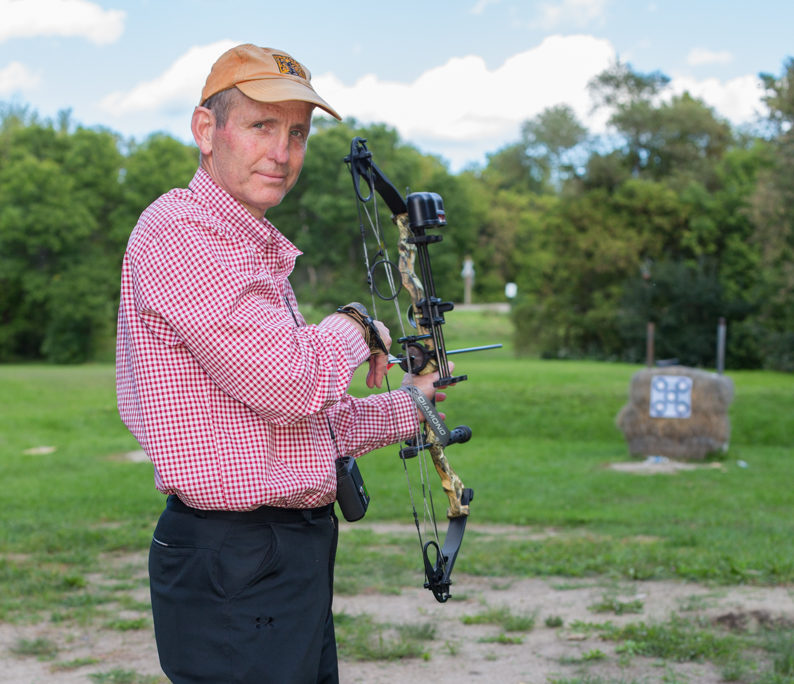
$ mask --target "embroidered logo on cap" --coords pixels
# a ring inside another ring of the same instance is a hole
[[[302,66],[294,59],[286,55],[273,54],[272,55],[276,62],[281,73],[288,75],[298,76],[306,81],[306,74]]]

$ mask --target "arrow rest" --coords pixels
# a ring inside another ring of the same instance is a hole
[[[425,368],[432,357],[430,352],[425,345],[415,342],[405,342],[403,345],[405,355],[400,362],[400,368],[405,372],[418,374]]]

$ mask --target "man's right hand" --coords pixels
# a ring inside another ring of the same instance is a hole
[[[403,387],[410,384],[421,390],[428,400],[438,403],[446,399],[446,392],[438,391],[433,383],[440,379],[440,372],[436,371],[435,372],[418,375],[407,373],[404,376],[401,385]],[[454,363],[449,363],[450,371],[454,370]],[[418,411],[420,420],[424,420],[423,415]],[[445,414],[439,413],[442,419],[445,419]]]

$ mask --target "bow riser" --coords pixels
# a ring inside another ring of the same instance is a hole
[[[417,332],[422,336],[429,336],[425,346],[430,354],[428,361],[418,372],[418,374],[429,374],[438,370],[438,362],[434,353],[436,344],[431,330],[418,322],[424,317],[419,303],[425,300],[425,288],[416,274],[416,264],[418,252],[417,245],[413,242],[414,234],[410,224],[408,214],[400,214],[392,218],[398,229],[399,269],[403,286],[409,294],[411,299],[414,319],[417,323]],[[425,441],[449,502],[447,517],[451,519],[469,515],[469,506],[462,503],[464,485],[450,465],[445,455],[443,447],[438,443],[438,439],[433,432],[429,432]]]

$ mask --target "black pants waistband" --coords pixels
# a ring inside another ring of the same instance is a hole
[[[316,508],[298,509],[264,506],[248,511],[203,510],[190,507],[185,504],[175,495],[168,495],[166,507],[174,512],[189,513],[201,518],[230,521],[234,520],[241,521],[271,523],[292,523],[306,521],[328,516],[332,512],[333,504],[329,504]]]

